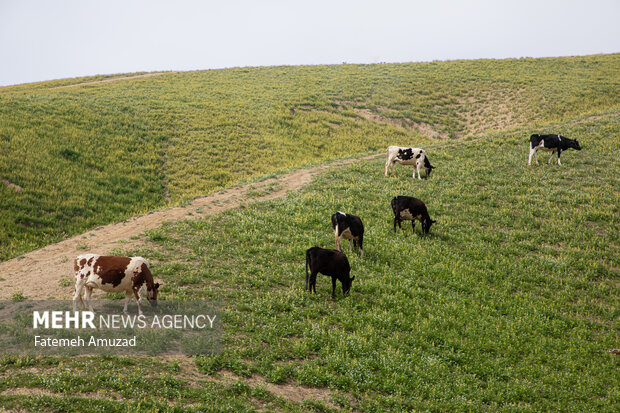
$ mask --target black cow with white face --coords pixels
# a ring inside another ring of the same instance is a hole
[[[347,258],[345,254],[337,250],[325,249],[318,247],[311,247],[306,252],[306,290],[316,293],[316,277],[319,272],[327,276],[332,276],[332,298],[335,299],[336,280],[340,280],[342,285],[343,295],[348,295],[353,281],[356,277],[350,277],[350,266]],[[307,272],[310,268],[310,274]]]
[[[415,233],[415,220],[419,220],[422,224],[423,233],[427,234],[429,231],[432,224],[437,222],[430,218],[426,205],[420,200],[416,198],[408,196],[397,196],[392,199],[391,204],[393,211],[395,215],[394,220],[394,232],[396,232],[396,225],[398,224],[399,228],[402,228],[401,221],[406,220],[412,220],[412,229]]]
[[[561,152],[570,148],[581,150],[581,147],[576,139],[570,139],[560,135],[554,134],[538,135],[540,134],[533,134],[530,138],[530,150],[529,154],[528,165],[531,165],[532,157],[534,158],[536,164],[538,164],[536,152],[538,150],[549,151],[553,152],[547,163],[550,163],[555,153],[557,153],[557,161],[558,165],[561,165],[560,158]]]
[[[339,211],[331,216],[332,226],[334,230],[336,249],[342,252],[341,242],[343,238],[349,240],[349,244],[351,251],[353,247],[359,247],[360,255],[363,258],[363,243],[364,227],[360,217],[342,212]]]

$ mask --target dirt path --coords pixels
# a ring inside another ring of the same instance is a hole
[[[83,86],[114,82],[118,81],[135,79],[153,77],[168,74],[179,73],[177,72],[152,72],[154,73],[149,73],[141,75],[129,76],[117,77],[111,78],[95,81],[91,81],[78,83],[67,85],[53,87],[48,89],[58,89],[71,88]]]
[[[260,182],[237,186],[207,196],[194,199],[188,206],[170,208],[131,218],[129,220],[100,227],[88,232],[28,253],[20,257],[0,263],[0,299],[9,299],[17,292],[22,292],[28,299],[68,299],[72,297],[73,285],[61,286],[61,280],[73,280],[73,260],[77,255],[88,252],[107,254],[117,247],[129,248],[138,244],[132,237],[159,226],[166,221],[197,218],[234,208],[243,203],[267,200],[282,197],[290,190],[296,190],[310,183],[314,176],[328,169],[350,164],[357,161],[373,159],[385,155],[381,153],[360,158],[339,161],[306,169],[302,169]],[[264,195],[253,196],[263,191],[268,192]],[[270,187],[276,188],[268,193]],[[30,280],[25,286],[24,280]]]

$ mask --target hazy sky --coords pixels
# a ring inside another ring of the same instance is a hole
[[[87,75],[143,71],[206,69],[245,66],[430,61],[452,59],[559,56],[620,52],[620,0],[535,0],[492,0],[356,1],[234,0],[203,1],[175,0],[166,1],[150,0],[0,0],[0,85],[5,85]]]

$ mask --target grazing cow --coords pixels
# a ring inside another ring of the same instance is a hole
[[[306,252],[306,290],[316,293],[316,277],[319,272],[327,276],[332,276],[332,298],[335,299],[336,280],[339,279],[342,285],[343,295],[348,295],[353,281],[355,277],[350,278],[350,266],[347,258],[345,254],[337,250],[333,250],[316,247],[311,247]],[[310,275],[308,272],[308,266],[310,269]]]
[[[537,134],[533,134],[530,138],[530,150],[529,154],[528,165],[531,165],[532,157],[534,158],[536,164],[538,164],[537,156],[536,154],[537,150],[550,151],[552,152],[551,156],[548,161],[550,164],[553,157],[557,152],[557,163],[561,166],[560,158],[561,152],[570,148],[581,150],[581,147],[576,139],[569,139],[563,136],[554,134],[541,135]]]
[[[125,304],[123,312],[127,313],[128,304],[133,294],[138,304],[139,314],[142,315],[141,300],[142,295],[146,293],[148,299],[152,306],[156,307],[159,283],[154,283],[149,264],[143,257],[102,256],[97,254],[84,254],[78,256],[74,262],[75,276],[76,280],[73,300],[74,312],[77,308],[77,300],[85,308],[81,295],[85,288],[84,298],[89,309],[93,311],[90,301],[92,290],[97,288],[107,292],[125,292]]]
[[[338,211],[337,213],[332,215],[331,219],[335,237],[336,249],[342,252],[341,242],[342,238],[349,240],[350,249],[352,250],[353,246],[359,247],[361,257],[363,257],[363,241],[364,227],[361,219],[357,216]]]
[[[422,224],[423,233],[428,233],[432,224],[437,222],[431,219],[428,213],[426,205],[420,200],[416,198],[407,196],[397,196],[392,199],[391,205],[395,215],[394,222],[394,232],[396,232],[396,225],[398,224],[399,228],[402,228],[401,221],[406,220],[412,220],[412,229],[415,233],[415,220],[419,220]]]
[[[418,175],[418,179],[421,179],[420,171],[423,167],[426,171],[426,176],[429,177],[431,172],[434,168],[431,164],[426,153],[423,149],[415,148],[409,148],[394,146],[389,146],[387,150],[387,160],[385,166],[385,176],[388,176],[388,168],[394,176],[393,166],[397,162],[404,165],[415,165],[412,177],[415,178],[416,170]]]

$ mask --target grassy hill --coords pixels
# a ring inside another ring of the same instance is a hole
[[[423,146],[434,140],[447,140],[525,125],[541,130],[545,124],[573,118],[584,114],[617,111],[619,104],[620,54],[546,59],[514,59],[395,64],[248,68],[165,74],[160,76],[72,87],[66,86],[109,77],[76,79],[0,88],[0,259],[5,259],[97,226],[171,204],[243,181],[307,164],[384,149],[389,143]]]
[[[6,371],[0,401],[6,408],[63,411],[256,411],[438,411],[616,411],[620,395],[617,381],[620,359],[606,351],[618,347],[619,328],[617,284],[620,252],[619,183],[620,118],[613,116],[587,116],[549,125],[548,129],[579,138],[584,150],[565,152],[562,167],[545,164],[527,167],[527,128],[487,134],[482,140],[429,143],[428,150],[436,169],[431,179],[412,182],[410,168],[396,166],[397,178],[383,177],[383,160],[369,161],[326,173],[304,189],[285,198],[255,204],[204,219],[168,224],[145,235],[143,249],[119,252],[147,256],[154,262],[153,273],[164,281],[161,294],[167,299],[196,298],[221,301],[224,308],[224,349],[221,355],[186,359],[109,357],[105,358],[5,357],[0,360],[0,371]],[[350,297],[332,300],[329,278],[319,275],[316,295],[304,292],[304,250],[312,245],[331,247],[334,241],[328,216],[339,209],[362,216],[366,227],[364,259],[347,252],[355,278]],[[427,236],[411,232],[410,224],[393,234],[390,199],[399,193],[423,198],[436,222]],[[310,395],[313,400],[297,401],[292,394]]]

